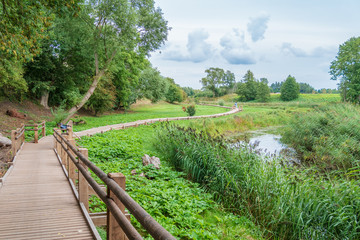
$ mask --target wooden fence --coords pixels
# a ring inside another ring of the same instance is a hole
[[[27,125],[23,124],[22,123],[21,127],[11,131],[11,135],[12,147],[11,151],[12,157],[13,158],[21,147],[21,146],[25,141],[25,131],[34,131],[34,142],[38,144],[39,135],[39,131],[41,131],[42,136],[46,136],[46,132],[45,121],[41,122],[43,123]]]
[[[129,215],[126,215],[125,208],[133,215],[148,232],[151,235],[157,240],[171,240],[175,238],[149,215],[146,211],[125,192],[125,176],[120,173],[112,173],[106,174],[88,159],[88,150],[84,148],[77,148],[75,142],[71,125],[67,125],[67,131],[62,133],[60,129],[54,129],[54,148],[62,162],[64,170],[73,188],[77,198],[84,211],[89,211],[89,195],[92,193],[96,194],[107,206],[107,211],[106,215],[102,214],[94,214],[92,218],[95,224],[103,225],[106,219],[108,239],[143,239],[137,231],[130,222]],[[107,188],[107,191],[92,178],[89,169],[103,181]]]

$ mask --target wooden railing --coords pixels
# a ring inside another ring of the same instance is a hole
[[[137,231],[132,225],[128,216],[126,216],[125,207],[135,217],[154,239],[171,240],[176,239],[156,221],[136,202],[125,192],[125,176],[120,173],[105,173],[88,159],[88,150],[84,148],[77,148],[75,142],[71,125],[67,127],[67,131],[63,133],[58,129],[54,129],[54,133],[55,143],[54,148],[62,162],[65,171],[72,185],[81,206],[89,212],[89,195],[92,191],[107,205],[107,212],[106,216],[107,222],[107,233],[108,239],[143,239]],[[95,175],[101,179],[107,187],[107,191],[93,179],[88,170],[89,168]],[[91,190],[89,192],[89,186]]]
[[[34,131],[34,142],[37,143],[38,143],[39,137],[39,131],[41,131],[41,134],[43,137],[46,136],[46,130],[45,121],[41,122],[43,123],[35,124],[29,124],[25,125],[25,131]],[[27,128],[30,127],[32,128]]]
[[[11,139],[12,143],[11,148],[11,154],[12,158],[14,158],[16,154],[21,147],[22,145],[25,141],[25,125],[23,124],[22,123],[21,127],[11,131]]]

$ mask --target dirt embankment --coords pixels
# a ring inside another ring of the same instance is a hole
[[[6,137],[10,137],[11,131],[19,127],[24,123],[24,124],[36,122],[44,120],[50,120],[52,115],[50,110],[46,109],[41,106],[34,103],[30,101],[24,101],[21,103],[15,103],[8,100],[0,101],[0,133]],[[2,146],[0,149],[0,177],[6,171],[7,167],[6,162],[10,161],[10,153],[11,147],[7,146],[8,147]],[[13,111],[19,113],[24,118],[12,117],[6,114]]]

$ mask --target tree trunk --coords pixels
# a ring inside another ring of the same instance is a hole
[[[86,103],[91,96],[95,90],[99,81],[104,74],[107,69],[108,65],[110,64],[116,53],[116,49],[112,54],[111,56],[106,62],[102,70],[100,71],[99,72],[98,60],[98,56],[96,52],[95,55],[95,62],[96,74],[93,79],[93,81],[90,87],[80,102],[80,103],[71,108],[68,112],[68,116],[66,118],[62,123],[65,124],[69,121],[74,114]]]
[[[41,97],[40,103],[43,107],[44,106],[45,109],[49,109],[48,103],[49,95],[49,91],[45,91]]]

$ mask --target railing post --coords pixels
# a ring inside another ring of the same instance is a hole
[[[35,132],[34,137],[34,142],[37,143],[38,143],[38,126],[36,126],[35,129],[34,134]]]
[[[127,240],[127,238],[125,234],[113,216],[108,209],[107,212],[107,240],[116,240],[114,239],[123,240]],[[109,172],[108,177],[112,178],[121,188],[125,190],[125,176],[121,173],[110,173]],[[122,212],[125,214],[125,207],[121,202],[109,188],[108,188],[107,192],[109,198],[112,198]]]
[[[22,130],[23,128],[23,133],[21,137],[21,144],[25,142],[25,124],[22,124],[21,127]]]
[[[80,171],[78,172],[79,176],[78,175],[79,183],[79,188],[78,186],[79,192],[79,201],[83,203],[88,212],[89,212],[89,197],[88,188],[88,184],[82,173]],[[88,149],[84,148],[79,148],[80,153],[84,155],[87,160],[88,158]],[[81,161],[79,161],[81,166],[83,166],[86,170],[87,168],[87,166]]]
[[[46,135],[46,130],[45,125],[46,127],[46,123],[47,122],[43,121],[42,126],[42,136],[45,137]]]
[[[12,158],[15,157],[16,153],[16,149],[17,151],[16,147],[17,143],[16,142],[16,130],[12,130],[11,132],[11,136],[12,146],[11,145]]]
[[[71,156],[67,156],[66,163],[68,168],[67,168],[69,176],[69,177],[73,182],[75,185],[76,181],[76,171],[75,173],[76,168],[75,164],[73,162],[70,157]],[[73,146],[76,146],[75,140],[73,139],[71,135],[68,135],[68,139],[69,143]],[[70,149],[69,147],[68,149]]]

